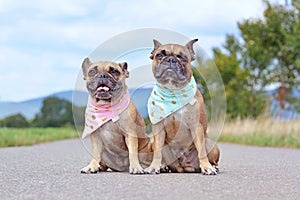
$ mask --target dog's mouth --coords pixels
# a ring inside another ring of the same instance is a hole
[[[102,84],[104,83],[98,85],[96,91],[95,89],[94,96],[95,96],[97,100],[107,100],[113,97],[113,92],[114,92],[113,88],[106,84]]]
[[[174,74],[175,77],[173,78],[176,78],[182,81],[183,80],[185,79],[185,71],[184,67],[180,66],[182,65],[178,65],[175,67],[169,67],[162,71],[161,76],[167,75],[171,76],[170,75]]]
[[[184,67],[180,65],[175,66],[171,66],[161,65],[156,71],[154,75],[157,80],[164,82],[170,81],[171,80],[176,82],[180,81],[179,82],[185,81],[187,77],[186,76],[186,71]]]
[[[101,84],[97,87],[96,92],[97,93],[105,93],[110,91],[111,89],[111,88],[104,84]]]
[[[154,71],[154,76],[157,81],[165,87],[172,88],[176,88],[180,87],[184,84],[185,84],[188,78],[186,69],[183,65],[178,63],[173,64],[169,65],[171,64],[161,63],[163,64],[158,65],[155,72]]]

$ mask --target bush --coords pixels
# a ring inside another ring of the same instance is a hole
[[[8,127],[21,128],[25,128],[30,126],[29,122],[27,120],[22,114],[18,113],[19,114],[12,115],[7,117],[0,121],[0,126],[3,127]]]
[[[46,98],[43,102],[43,105],[40,112],[37,114],[32,122],[33,126],[38,127],[60,127],[64,126],[68,124],[73,126],[74,124],[72,109],[72,103],[66,100],[53,97],[48,97],[50,98]]]

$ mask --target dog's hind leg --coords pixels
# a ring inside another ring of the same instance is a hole
[[[162,165],[166,165],[171,171],[172,172],[176,172],[181,173],[185,170],[180,166],[180,164],[178,160],[172,151],[170,146],[166,144],[163,148],[162,153]],[[163,171],[161,167],[161,172],[162,172],[166,171],[164,169]]]
[[[220,157],[220,151],[218,146],[215,141],[212,140],[208,138],[206,138],[205,141],[207,156],[210,163],[216,170],[218,173],[219,171],[218,164]]]

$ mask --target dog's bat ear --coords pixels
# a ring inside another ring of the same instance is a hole
[[[154,48],[152,52],[151,51],[150,59],[153,59],[154,54],[153,56],[153,54],[155,50],[161,46],[161,43],[158,41],[154,39],[153,38]]]
[[[190,53],[191,57],[191,59],[192,61],[196,59],[196,57],[195,53],[193,49],[193,44],[199,40],[197,39],[192,39],[194,40],[190,40],[186,45],[186,46],[188,49]]]
[[[161,43],[158,41],[154,39],[153,38],[154,48],[155,49],[156,49],[161,46]]]
[[[86,80],[86,76],[87,76],[89,66],[92,64],[88,57],[86,58],[85,58],[82,64],[82,68],[84,79],[85,80]]]
[[[128,66],[127,62],[122,62],[124,63],[119,63],[119,65],[122,69],[122,70],[124,73],[126,78],[130,77],[129,76],[129,72],[127,68],[128,68]]]

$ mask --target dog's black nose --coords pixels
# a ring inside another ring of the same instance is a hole
[[[108,75],[104,73],[101,73],[99,76],[99,78],[108,78]]]
[[[176,63],[177,61],[178,60],[174,57],[172,56],[170,56],[164,60],[167,62],[172,63]]]

